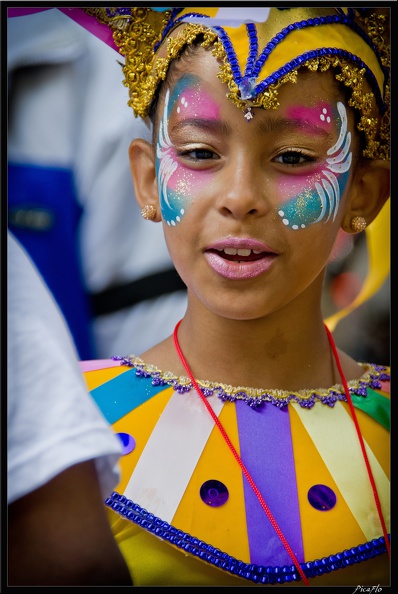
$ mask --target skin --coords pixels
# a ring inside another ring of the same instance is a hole
[[[88,461],[70,467],[41,487],[8,505],[8,586],[133,586],[128,568],[113,536],[104,506],[94,462]]]
[[[330,73],[307,73],[300,75],[297,84],[283,84],[279,90],[280,107],[275,110],[253,109],[254,118],[248,122],[241,111],[226,96],[226,86],[217,78],[218,64],[210,53],[198,47],[193,59],[184,59],[172,66],[171,78],[161,92],[156,112],[153,146],[138,138],[130,146],[130,161],[137,199],[141,207],[150,203],[157,208],[157,221],[162,220],[167,245],[175,266],[188,288],[188,305],[178,333],[181,348],[194,376],[231,385],[298,390],[316,386],[328,387],[341,381],[325,331],[321,307],[322,291],[326,267],[340,228],[351,233],[350,223],[353,216],[363,216],[369,224],[377,215],[389,195],[388,162],[362,162],[359,158],[359,143],[352,114]],[[276,254],[271,265],[262,274],[238,280],[223,277],[210,266],[206,253],[212,243],[232,237],[251,238],[263,242]],[[333,150],[342,131],[350,163],[344,172],[336,172],[335,208],[328,202],[326,215],[319,217],[320,205],[314,202],[314,192],[338,151]],[[360,578],[355,568],[317,578],[312,584],[388,583],[388,560],[385,556],[366,564],[367,575]],[[187,375],[173,345],[173,336],[141,355],[144,360],[178,375]],[[299,197],[303,205],[305,226],[296,228],[284,223],[281,211]],[[167,152],[176,166],[167,180],[160,173],[162,156],[156,150],[166,129],[168,136]],[[342,367],[347,380],[360,377],[363,371],[352,358],[339,351]],[[183,203],[183,216],[172,226],[164,218],[166,197],[171,207]],[[180,101],[190,91],[186,110]],[[344,113],[347,117],[347,128],[343,126]]]

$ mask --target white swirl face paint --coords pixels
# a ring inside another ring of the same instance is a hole
[[[347,112],[343,103],[337,102],[337,108],[340,124],[338,140],[327,152],[328,156],[318,172],[312,175],[309,183],[307,178],[303,188],[292,197],[290,196],[278,211],[283,223],[292,229],[296,230],[321,221],[326,222],[330,219],[334,220],[339,209],[341,197],[346,187],[352,162],[351,141],[351,134],[348,130]],[[298,108],[293,111],[298,118],[302,111],[307,121],[311,115],[311,121],[316,124],[317,119],[325,128],[332,126],[334,118],[329,115],[328,107],[320,108]],[[318,113],[317,118],[314,118],[314,109]]]
[[[159,127],[158,139],[156,149],[156,161],[157,175],[159,187],[161,208],[164,220],[169,225],[175,226],[179,222],[185,211],[183,208],[178,209],[174,207],[175,197],[172,198],[173,206],[170,202],[168,195],[168,185],[170,179],[177,168],[177,163],[174,157],[173,147],[168,132],[169,97],[171,93],[167,90],[165,98],[165,103],[162,117]]]

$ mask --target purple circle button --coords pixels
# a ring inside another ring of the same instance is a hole
[[[320,511],[328,511],[332,509],[335,505],[337,500],[336,496],[333,490],[327,486],[322,484],[318,484],[311,487],[308,492],[308,499],[310,504],[316,509]]]
[[[208,505],[213,507],[217,507],[223,505],[228,499],[229,495],[227,487],[221,482],[216,480],[208,480],[201,486],[200,491],[200,496],[204,503]]]
[[[120,432],[115,434],[120,438],[123,448],[122,455],[125,455],[129,453],[135,449],[136,443],[135,439],[129,434],[127,433]]]

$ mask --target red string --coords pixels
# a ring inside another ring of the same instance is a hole
[[[259,490],[242,460],[229,438],[224,428],[200,389],[185,359],[179,344],[177,334],[178,328],[181,322],[181,319],[177,324],[174,330],[174,341],[177,352],[197,392],[202,400],[233,454],[240,466],[244,474],[260,503],[267,516],[297,569],[305,585],[309,587],[309,583],[296,557],[261,494]]]
[[[390,544],[384,519],[381,508],[381,505],[376,486],[365,447],[363,439],[349,390],[347,382],[343,372],[335,343],[331,333],[326,324],[325,327],[329,340],[335,359],[341,378],[355,427],[360,444],[363,456],[371,485],[375,502],[384,536],[386,547],[389,556],[390,558]]]
[[[309,583],[295,555],[257,487],[254,481],[228,436],[223,426],[200,389],[186,361],[179,344],[178,337],[178,329],[182,320],[176,324],[174,331],[174,344],[181,361],[185,368],[192,383],[222,435],[238,463],[273,527],[291,558],[299,573],[305,585],[309,587]],[[344,375],[336,347],[331,333],[325,324],[326,331],[341,378],[354,423],[360,444],[372,489],[377,509],[383,532],[388,555],[390,556],[390,546],[387,531],[381,509],[380,501],[359,426],[353,405],[347,382]]]

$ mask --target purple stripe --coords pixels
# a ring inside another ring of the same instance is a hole
[[[269,403],[265,403],[260,409],[255,410],[239,400],[236,404],[241,457],[281,530],[299,562],[304,561],[298,500],[288,407],[284,410],[279,409]],[[249,484],[244,479],[244,490],[251,563],[267,565],[291,565],[293,562]]]

